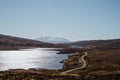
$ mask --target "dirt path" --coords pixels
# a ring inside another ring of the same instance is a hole
[[[87,63],[84,58],[86,58],[84,57],[88,55],[88,53],[86,51],[82,57],[81,55],[82,62],[83,60],[83,65],[80,67],[72,69],[62,72],[62,74],[67,74],[65,73],[71,72],[75,70],[81,69],[85,67],[86,67]]]

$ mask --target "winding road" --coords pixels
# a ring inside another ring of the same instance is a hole
[[[84,58],[86,58],[84,57],[88,55],[88,52],[85,52],[83,56],[81,56],[82,62],[83,60],[83,65],[80,67],[72,69],[62,72],[62,74],[65,74],[71,72],[75,70],[81,69],[85,67],[86,67],[87,63]]]

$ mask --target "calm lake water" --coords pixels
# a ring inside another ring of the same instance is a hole
[[[63,65],[64,64],[58,63],[62,60],[66,58],[67,58],[67,54],[55,54],[59,51],[55,51],[54,49],[48,48],[36,48],[32,49],[26,49],[22,50],[6,51],[0,51],[0,71],[11,69],[17,69],[21,68],[23,69],[34,68],[38,68],[53,69],[59,69],[63,67]]]

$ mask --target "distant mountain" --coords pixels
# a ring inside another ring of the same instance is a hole
[[[67,39],[63,38],[55,37],[39,37],[41,38],[37,38],[36,40],[44,42],[57,44],[60,43],[70,43],[71,41]]]

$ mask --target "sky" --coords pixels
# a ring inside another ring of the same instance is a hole
[[[0,34],[10,35],[15,36],[33,39],[43,36],[60,37],[69,39],[73,41],[86,40],[105,39],[109,39],[120,38],[120,0],[0,0]]]

